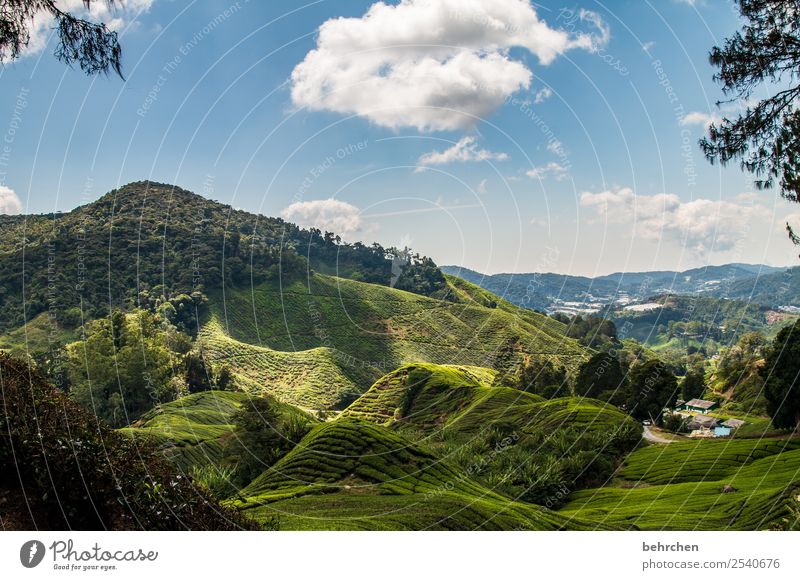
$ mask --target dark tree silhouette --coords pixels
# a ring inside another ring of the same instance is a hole
[[[717,161],[724,165],[738,159],[743,169],[756,175],[755,185],[760,189],[772,187],[778,178],[782,197],[794,202],[800,202],[800,112],[797,108],[800,91],[798,83],[800,65],[800,0],[738,0],[739,10],[745,22],[742,29],[726,40],[722,47],[714,47],[710,54],[710,63],[720,70],[714,77],[722,86],[724,92],[746,105],[746,110],[735,119],[724,118],[719,124],[710,125],[708,136],[701,140],[700,145],[706,157],[713,163]],[[772,96],[750,104],[754,90],[765,87],[771,91]],[[800,245],[800,239],[787,222],[788,237],[796,245]]]
[[[51,15],[54,19],[58,38],[55,54],[56,58],[70,66],[76,64],[87,74],[108,73],[113,70],[122,78],[121,65],[121,50],[116,32],[111,31],[102,23],[92,22],[60,9],[54,0],[0,0],[0,63],[15,60],[29,44],[34,16],[42,13]],[[82,0],[87,9],[95,2],[103,1],[110,5],[114,5],[114,0]]]
[[[773,425],[779,428],[800,428],[800,323],[796,323],[782,329],[777,336],[766,354],[765,361],[759,370],[765,382],[764,389],[768,412],[772,418]]]

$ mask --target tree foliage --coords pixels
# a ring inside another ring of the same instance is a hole
[[[227,456],[233,458],[235,469],[232,481],[238,487],[244,487],[295,447],[311,428],[311,423],[298,413],[288,412],[276,403],[266,398],[252,398],[235,417],[234,421],[239,427],[236,438],[232,440],[226,452]]]
[[[22,511],[33,521],[20,523],[27,529],[74,530],[211,530],[258,529],[254,523],[232,509],[221,505],[164,461],[159,450],[147,441],[126,436],[110,428],[61,392],[48,385],[28,364],[0,354],[0,403],[5,411],[0,414],[0,490],[18,496]],[[9,506],[0,504],[0,512],[6,512]]]
[[[165,329],[162,321],[148,311],[137,311],[128,315],[116,310],[110,317],[94,321],[89,325],[84,340],[67,345],[67,370],[73,399],[113,426],[127,425],[156,404],[172,400],[181,393],[183,379],[178,370],[178,356],[168,348],[166,337],[170,329]]]
[[[757,176],[756,185],[761,188],[772,187],[778,178],[783,197],[795,202],[800,201],[800,114],[797,107],[800,90],[798,79],[800,70],[800,0],[738,0],[739,10],[744,20],[742,29],[726,39],[721,47],[715,46],[710,53],[710,63],[719,69],[714,78],[721,84],[724,92],[745,105],[746,110],[735,119],[725,119],[710,126],[708,136],[701,141],[701,148],[710,161],[725,164],[738,158],[743,169]],[[751,103],[757,89],[768,89],[772,96]]]
[[[630,373],[630,383],[631,387],[626,405],[628,412],[637,419],[647,419],[658,421],[664,408],[673,403],[677,396],[678,388],[676,378],[664,362],[657,359],[651,359],[633,366]]]
[[[555,364],[550,360],[546,359],[531,359],[522,364],[519,373],[517,388],[535,394],[548,398],[559,396],[569,396],[569,392],[566,379],[566,370],[563,366]]]
[[[617,340],[617,330],[613,321],[604,317],[590,315],[585,317],[578,314],[568,322],[567,336],[577,339],[582,344],[595,348],[607,348],[613,345]]]
[[[574,389],[577,396],[599,399],[618,406],[624,403],[628,388],[625,372],[615,351],[597,352],[581,366],[576,377]]]
[[[686,374],[681,384],[681,397],[685,402],[695,398],[701,398],[705,390],[705,378],[703,372],[698,370],[693,369]]]
[[[767,410],[772,419],[774,426],[780,428],[791,428],[795,429],[800,426],[800,322],[782,329],[768,350],[760,373],[765,382],[764,389],[767,402]]]
[[[399,251],[376,244],[343,243],[332,234],[313,229],[308,231],[281,219],[254,215],[205,198],[174,186],[148,182],[136,182],[113,191],[94,202],[64,214],[48,216],[0,216],[0,227],[5,232],[0,241],[0,333],[17,328],[41,312],[48,311],[59,321],[66,317],[71,325],[75,320],[75,308],[81,307],[85,321],[108,316],[110,309],[142,308],[156,312],[187,334],[195,336],[207,308],[207,297],[225,288],[256,285],[281,279],[287,283],[309,275],[312,270],[387,286],[392,285],[394,260]],[[397,266],[396,288],[430,296],[447,288],[443,275],[430,259],[414,255]]]
[[[121,77],[121,49],[116,32],[109,30],[103,23],[93,22],[62,9],[63,4],[54,0],[0,0],[0,63],[10,61],[19,57],[29,45],[35,18],[46,16],[53,18],[58,41],[55,51],[56,58],[70,66],[76,64],[87,74],[107,73],[114,71]],[[87,10],[94,4],[102,1],[110,6],[114,4],[114,0],[81,0]]]

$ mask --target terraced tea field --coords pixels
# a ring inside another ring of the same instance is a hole
[[[472,478],[385,428],[356,421],[341,419],[317,427],[290,453],[241,492],[231,504],[258,520],[278,516],[283,529],[595,529],[596,524],[572,519],[567,523],[560,515],[541,507],[513,501],[475,482]]]
[[[363,395],[344,411],[343,416],[365,419],[375,423],[399,427],[412,426],[420,430],[443,429],[465,433],[476,433],[498,423],[510,424],[522,432],[542,431],[552,433],[563,427],[575,428],[587,434],[598,432],[611,433],[625,426],[641,431],[635,422],[617,409],[600,401],[570,397],[546,400],[539,396],[507,387],[490,386],[497,372],[490,369],[468,366],[421,364],[411,364],[403,367],[381,378]]]
[[[694,442],[675,443],[664,446],[650,446],[633,453],[618,474],[621,479],[636,483],[641,482],[653,484],[679,483],[690,481],[702,481],[710,478],[714,479],[731,474],[759,459],[800,448],[800,439],[729,439],[727,440],[702,440]]]
[[[223,458],[223,443],[226,437],[231,437],[237,426],[233,423],[233,416],[248,399],[247,395],[241,393],[214,391],[209,391],[187,396],[173,402],[162,405],[145,414],[142,418],[130,427],[119,430],[132,436],[152,438],[162,445],[165,457],[187,472],[194,465],[219,464]]]
[[[648,530],[723,530],[800,529],[800,443],[796,440],[734,440],[725,441],[704,441],[645,448],[632,454],[621,471],[619,480],[606,487],[575,492],[560,514],[622,526],[629,525]]]
[[[587,351],[574,340],[566,337],[564,325],[543,315],[515,307],[463,281],[453,282],[453,299],[460,302],[433,299],[386,287],[315,274],[308,283],[294,282],[284,287],[274,284],[264,284],[252,290],[228,291],[225,296],[212,296],[212,315],[201,331],[201,340],[214,361],[230,363],[249,391],[254,392],[263,389],[287,402],[309,408],[344,408],[381,376],[403,364],[425,362],[492,367],[496,365],[498,349],[511,343],[518,344],[520,358],[525,353],[548,357],[571,369],[585,358]]]

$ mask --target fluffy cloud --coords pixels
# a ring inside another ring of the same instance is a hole
[[[473,136],[467,136],[458,141],[456,144],[442,151],[433,151],[423,155],[419,158],[418,162],[421,166],[440,165],[456,162],[471,162],[492,160],[499,161],[503,161],[508,159],[508,154],[500,152],[494,152],[479,148]],[[424,167],[420,167],[415,171],[419,172],[424,170]]]
[[[93,2],[87,11],[83,0],[57,0],[56,5],[60,10],[71,13],[81,18],[104,23],[111,31],[120,31],[133,18],[146,11],[150,8],[155,0],[126,0],[118,1],[112,6],[103,1]],[[48,39],[54,28],[54,18],[47,12],[39,12],[33,19],[30,29],[30,40],[24,54],[31,55],[41,52],[45,48]]]
[[[696,125],[700,125],[707,127],[713,124],[718,124],[722,121],[721,117],[715,114],[711,114],[699,112],[690,112],[680,120],[680,125],[685,126]]]
[[[329,231],[344,236],[360,231],[362,226],[361,210],[355,206],[342,201],[330,198],[330,199],[299,202],[292,203],[281,212],[282,217],[303,227],[315,227],[325,231]]]
[[[753,203],[753,198],[746,193],[732,200],[695,199],[684,203],[676,194],[663,193],[652,195],[638,195],[629,188],[621,188],[597,193],[583,192],[580,201],[582,206],[594,210],[598,216],[612,223],[633,225],[633,234],[642,239],[654,241],[664,239],[683,244],[690,249],[701,254],[711,250],[724,251],[732,249],[738,241],[744,237],[753,223],[762,222],[769,219],[771,213],[762,205]]]
[[[533,179],[544,179],[550,176],[554,177],[557,181],[561,181],[569,177],[568,169],[560,163],[554,162],[550,162],[543,166],[536,167],[526,172],[527,176]]]
[[[579,20],[595,33],[551,29],[539,16],[529,0],[402,0],[398,4],[374,3],[361,18],[339,18],[328,20],[320,28],[316,46],[292,72],[292,98],[295,106],[358,115],[387,128],[413,127],[422,131],[463,129],[474,124],[476,118],[484,118],[500,107],[508,96],[521,89],[530,87],[532,73],[523,63],[510,58],[509,49],[516,47],[527,49],[544,65],[571,49],[595,50],[608,40],[607,28],[595,13],[584,10],[579,13]]]
[[[11,215],[20,213],[22,206],[20,199],[14,191],[6,186],[0,185],[0,214],[7,214]]]

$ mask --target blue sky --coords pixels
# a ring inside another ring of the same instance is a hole
[[[123,42],[125,82],[115,77],[89,78],[53,60],[51,43],[0,70],[0,126],[7,145],[0,169],[0,208],[33,213],[73,209],[124,183],[145,179],[172,183],[241,208],[336,230],[346,238],[410,246],[444,264],[458,264],[486,272],[554,271],[590,275],[623,270],[669,269],[735,261],[793,264],[797,257],[780,228],[787,218],[800,221],[800,211],[773,192],[753,193],[752,178],[735,168],[709,166],[696,144],[709,117],[734,113],[714,107],[721,95],[706,57],[710,48],[739,26],[729,2],[663,0],[529,4],[526,0],[408,0],[375,7],[371,1],[266,2],[131,0],[115,13],[94,14],[118,27]],[[19,208],[7,200],[11,190],[20,200]]]

